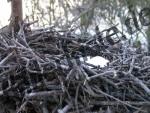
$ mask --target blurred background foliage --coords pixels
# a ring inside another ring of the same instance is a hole
[[[120,20],[121,19],[125,18],[128,14],[128,7],[132,5],[134,9],[134,10],[138,11],[140,9],[144,7],[149,7],[150,5],[150,1],[148,0],[24,0],[24,4],[26,8],[25,11],[25,15],[32,21],[37,19],[41,22],[40,25],[49,25],[47,24],[53,25],[57,25],[57,24],[62,27],[64,26],[71,25],[73,21],[76,26],[78,22],[78,26],[79,25],[87,27],[87,28],[95,24],[100,24],[102,19],[103,20],[105,21],[109,24],[115,23],[119,16]]]
[[[150,1],[148,0],[100,0],[24,0],[24,4],[26,8],[25,11],[26,18],[27,17],[29,17],[30,21],[37,20],[39,20],[41,23],[38,25],[58,25],[63,28],[64,27],[70,27],[70,25],[75,25],[79,26],[83,28],[88,28],[96,24],[101,24],[103,20],[104,21],[108,24],[118,23],[118,20],[115,19],[121,19],[122,22],[128,14],[129,16],[129,12],[128,10],[129,6],[133,6],[134,10],[138,11],[140,9],[144,7],[149,7],[150,5]]]
[[[137,16],[141,9],[145,7],[150,7],[150,0],[23,0],[24,12],[24,17],[26,21],[33,21],[38,20],[39,22],[33,25],[35,26],[32,27],[39,27],[56,26],[60,28],[61,29],[65,29],[67,30],[71,28],[75,29],[76,32],[81,33],[95,33],[92,31],[95,31],[95,26],[99,26],[99,29],[102,30],[106,28],[108,28],[113,25],[119,24],[118,27],[122,32],[128,35],[129,33],[125,26],[125,21],[128,16],[132,15],[131,9],[135,11],[135,15]],[[146,43],[149,43],[150,46],[150,27],[144,27],[144,28],[139,24],[140,28],[141,28],[144,35],[142,37],[146,38]],[[139,32],[133,35],[136,37],[136,41],[140,36],[141,38],[141,32]]]

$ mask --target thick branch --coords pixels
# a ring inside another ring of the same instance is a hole
[[[9,26],[9,27],[12,31],[13,28],[16,33],[19,29],[19,22],[22,22],[23,18],[22,2],[22,0],[11,0],[11,20]]]

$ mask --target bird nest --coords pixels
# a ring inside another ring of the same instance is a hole
[[[150,57],[147,53],[142,51],[141,48],[135,48],[126,40],[121,40],[124,36],[114,26],[103,31],[107,33],[105,37],[102,32],[98,32],[93,36],[85,37],[78,35],[72,35],[72,30],[63,31],[59,30],[59,31],[52,27],[41,29],[31,30],[26,32],[22,27],[18,33],[0,33],[0,100],[1,112],[34,113],[105,113],[125,113],[129,112],[144,113],[148,113],[150,104],[150,80],[149,82],[150,74]],[[109,60],[109,62],[105,67],[97,66],[80,60],[81,57],[85,58],[88,56],[92,57],[97,56],[101,56]],[[113,33],[109,34],[112,29]],[[114,37],[119,35],[119,37]]]

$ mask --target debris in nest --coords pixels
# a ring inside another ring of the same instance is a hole
[[[20,24],[20,31],[17,33],[0,33],[0,90],[0,100],[3,112],[15,112],[20,113],[24,112],[31,113],[93,113],[128,113],[126,112],[148,113],[150,104],[150,83],[149,79],[150,69],[150,62],[149,64],[150,57],[148,53],[144,52],[139,48],[133,48],[125,39],[123,44],[122,41],[122,36],[126,36],[123,34],[116,38],[120,38],[118,42],[113,42],[113,36],[120,32],[118,31],[106,36],[102,35],[103,32],[109,32],[110,29],[105,30],[101,33],[98,33],[94,36],[89,38],[77,37],[66,31],[62,32],[55,30],[55,27],[51,27],[43,29],[31,30],[27,32]],[[100,56],[110,61],[105,67],[96,66],[79,59],[82,57],[88,57]],[[108,39],[111,39],[112,44]]]

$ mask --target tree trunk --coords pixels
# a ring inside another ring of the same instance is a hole
[[[12,31],[13,28],[15,32],[18,32],[20,27],[19,26],[19,22],[22,22],[23,20],[23,15],[22,4],[22,0],[11,0],[11,18],[10,22],[9,27]]]

